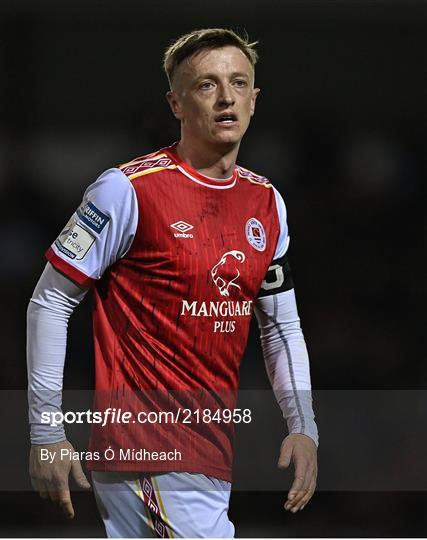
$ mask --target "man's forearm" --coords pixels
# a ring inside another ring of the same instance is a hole
[[[29,304],[27,314],[27,358],[28,380],[29,419],[31,426],[31,443],[36,444],[54,443],[66,439],[63,426],[52,427],[48,424],[42,424],[41,412],[57,412],[61,410],[63,374],[66,350],[68,320],[74,309],[85,296],[87,289],[76,285],[70,280],[58,272],[48,263],[35,289]]]
[[[310,436],[318,445],[318,436],[312,404],[309,362],[308,354],[297,311],[294,290],[290,290],[258,299],[255,310],[261,334],[261,341],[266,368],[274,393],[288,425],[289,433],[302,433]]]

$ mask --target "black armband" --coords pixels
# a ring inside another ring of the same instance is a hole
[[[270,266],[263,281],[262,282],[258,297],[263,297],[287,291],[294,287],[290,266],[286,253],[284,256],[273,261]]]

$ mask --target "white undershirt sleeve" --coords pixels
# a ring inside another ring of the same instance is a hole
[[[34,291],[27,310],[27,359],[28,381],[29,419],[31,427],[31,443],[36,444],[54,443],[65,439],[64,429],[62,425],[54,427],[42,422],[42,413],[49,413],[61,412],[63,373],[66,349],[68,320],[75,308],[81,301],[87,293],[88,289],[75,283],[55,269],[51,264],[47,263]]]
[[[318,435],[312,405],[311,386],[308,354],[297,311],[294,288],[286,291],[258,298],[255,305],[255,312],[260,330],[262,349],[268,376],[278,403],[287,422],[289,433],[302,433],[312,438],[314,442],[318,445]]]

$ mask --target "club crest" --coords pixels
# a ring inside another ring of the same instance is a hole
[[[261,222],[255,218],[250,218],[247,222],[245,227],[246,231],[246,237],[248,241],[252,247],[259,251],[265,251],[267,241],[265,232],[263,226]]]

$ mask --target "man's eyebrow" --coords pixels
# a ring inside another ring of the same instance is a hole
[[[219,75],[212,73],[204,73],[200,75],[199,75],[196,80],[198,81],[204,79],[217,79]],[[250,78],[249,74],[242,72],[234,72],[229,76],[232,78],[239,77],[243,77],[248,79]]]
[[[234,78],[235,77],[243,77],[250,78],[250,75],[248,73],[242,72],[233,72],[231,76]]]

